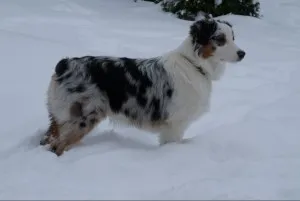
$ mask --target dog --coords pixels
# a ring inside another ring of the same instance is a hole
[[[47,93],[47,108],[49,113],[50,125],[40,142],[41,145],[49,145],[49,149],[57,155],[61,155],[73,145],[77,143],[103,120],[107,118],[158,134],[160,145],[182,142],[185,130],[196,120],[209,111],[212,86],[212,81],[220,79],[224,73],[226,63],[238,63],[244,58],[246,53],[235,44],[233,27],[229,22],[211,18],[198,20],[192,23],[186,39],[175,49],[153,58],[137,58],[102,56],[86,56],[61,59],[57,64],[51,79]]]

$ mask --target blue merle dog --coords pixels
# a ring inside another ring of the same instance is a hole
[[[57,64],[48,89],[48,100],[47,104],[50,120],[50,125],[40,144],[49,145],[51,150],[59,156],[71,146],[78,142],[102,121],[108,117],[114,121],[120,122],[155,133],[159,133],[159,141],[161,145],[172,142],[181,142],[185,131],[190,124],[209,110],[212,81],[220,79],[224,72],[226,62],[237,62],[242,60],[246,54],[234,42],[234,33],[231,24],[225,21],[210,19],[204,19],[192,23],[187,38],[175,49],[157,57],[144,59],[106,56],[88,56],[62,59]]]

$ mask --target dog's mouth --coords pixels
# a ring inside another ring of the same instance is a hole
[[[236,61],[239,62],[243,60],[244,60],[244,58],[240,58]]]
[[[244,59],[243,58],[239,58],[235,60],[230,60],[220,59],[221,63],[222,62],[237,63],[240,62]]]

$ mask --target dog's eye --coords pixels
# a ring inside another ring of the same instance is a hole
[[[225,45],[226,41],[225,35],[223,34],[215,36],[212,37],[212,39],[216,42],[218,46],[222,46]]]

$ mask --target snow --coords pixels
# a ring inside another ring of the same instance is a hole
[[[215,0],[215,5],[216,7],[220,5],[221,3],[222,5],[223,0]]]
[[[0,199],[173,199],[300,199],[300,93],[299,66],[300,44],[299,35],[300,29],[299,0],[261,0],[263,18],[261,20],[243,16],[228,15],[222,17],[234,25],[237,43],[247,51],[246,59],[238,64],[230,64],[222,81],[214,83],[211,111],[192,125],[184,137],[192,139],[185,144],[172,144],[162,147],[158,146],[156,137],[148,133],[132,128],[114,128],[106,121],[98,127],[78,145],[59,158],[38,145],[40,137],[47,127],[48,122],[45,104],[45,93],[56,62],[64,56],[101,55],[140,57],[149,57],[161,54],[178,46],[186,36],[190,22],[177,19],[167,13],[163,13],[157,4],[139,1],[135,3],[131,0],[53,0],[49,1],[31,0],[24,1],[2,0],[0,4],[0,67],[1,114],[0,169]]]

